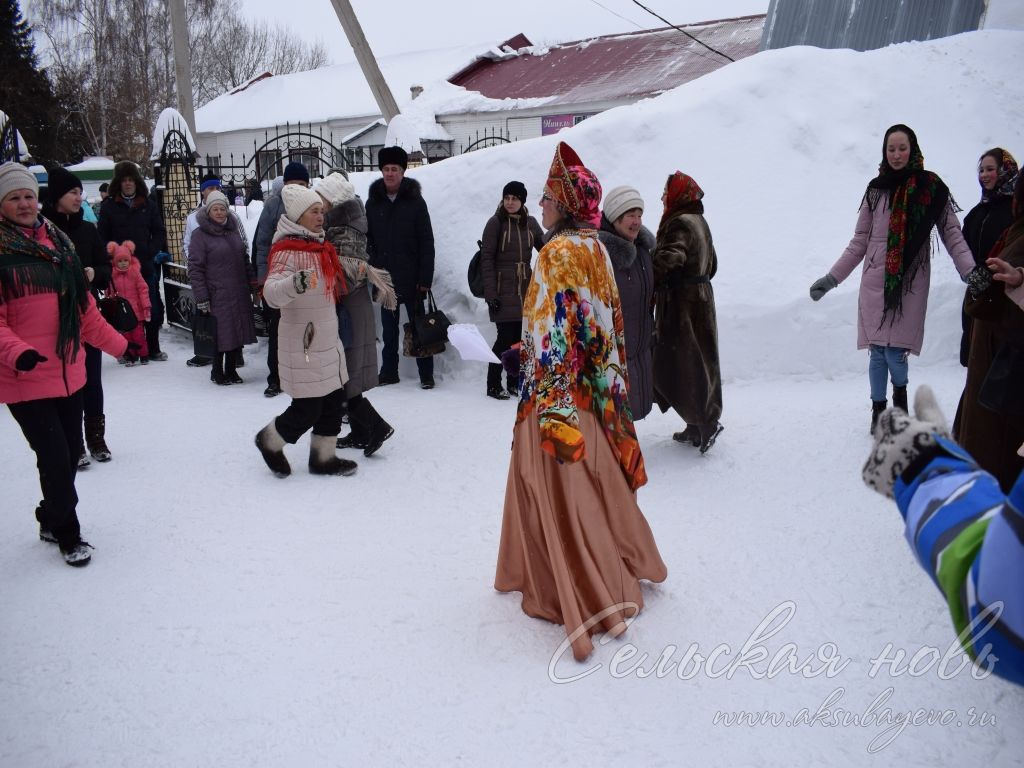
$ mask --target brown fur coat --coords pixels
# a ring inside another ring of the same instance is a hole
[[[676,213],[659,227],[655,249],[652,256],[656,294],[655,341],[653,366],[655,401],[663,412],[672,407],[688,425],[714,425],[722,414],[722,395],[714,292],[710,281],[717,271],[717,259],[710,230],[703,216],[695,213]]]

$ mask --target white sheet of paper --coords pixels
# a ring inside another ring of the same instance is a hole
[[[448,340],[458,350],[463,360],[474,360],[484,362],[501,364],[500,359],[492,352],[491,347],[483,337],[476,325],[459,323],[450,325],[447,330]]]

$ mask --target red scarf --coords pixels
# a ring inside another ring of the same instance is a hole
[[[296,262],[297,269],[317,270],[323,280],[325,294],[332,295],[335,302],[348,293],[340,258],[334,245],[327,241],[322,242],[294,237],[284,237],[272,246],[268,259],[268,272],[272,274],[283,272],[286,259],[275,259],[275,255],[284,251],[301,253]]]

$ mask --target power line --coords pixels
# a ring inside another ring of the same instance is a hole
[[[633,3],[642,9],[685,35],[714,53],[720,55],[733,63],[734,59],[724,53],[713,48],[680,27],[670,22],[666,19],[647,7],[637,0],[632,0]]]
[[[618,13],[604,5],[596,0],[588,0],[593,4],[614,15],[630,23],[638,29],[644,32],[644,27],[637,22]],[[692,48],[688,48],[685,44],[673,39],[670,39],[670,43],[671,42],[677,45],[684,50],[688,52],[701,58],[705,58],[709,61],[714,61],[712,59],[702,52],[698,50],[693,50]],[[679,28],[674,26],[674,25],[670,25],[677,29]],[[715,53],[719,53],[716,50]],[[726,58],[730,58],[727,55]],[[693,35],[688,35],[691,37]],[[659,19],[662,17],[658,17]]]

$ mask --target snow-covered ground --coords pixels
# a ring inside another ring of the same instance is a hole
[[[655,412],[637,426],[651,481],[638,494],[669,569],[668,581],[646,588],[646,608],[623,638],[600,645],[586,664],[559,655],[563,628],[524,616],[517,597],[491,588],[515,405],[485,398],[483,365],[440,358],[437,390],[420,391],[411,361],[403,361],[402,382],[369,395],[397,432],[382,450],[348,479],[307,476],[308,439],[288,450],[296,475],[284,481],[270,476],[252,444],[253,433],[287,404],[263,398],[265,345],[248,348],[243,387],[215,388],[205,371],[183,366],[190,352],[185,334],[166,332],[170,362],[125,370],[107,359],[104,374],[112,463],[92,466],[78,480],[84,534],[96,547],[93,563],[81,572],[65,567],[52,546],[36,541],[32,511],[39,491],[31,454],[7,411],[0,412],[0,468],[5,514],[0,517],[0,766],[33,766],[608,765],[935,766],[971,761],[996,767],[1019,764],[1024,691],[992,677],[976,681],[955,649],[941,662],[954,638],[943,600],[908,550],[896,507],[862,487],[858,470],[869,448],[866,354],[854,350],[855,280],[812,305],[806,287],[829,267],[851,235],[857,203],[877,161],[884,127],[903,120],[918,130],[928,167],[941,173],[965,208],[976,201],[975,158],[993,144],[1024,155],[1024,107],[1007,97],[1024,62],[1024,33],[994,31],[864,53],[794,49],[760,54],[650,102],[599,116],[564,134],[606,185],[635,183],[651,204],[646,223],[655,226],[662,178],[678,166],[701,182],[722,266],[716,283],[725,379],[725,433],[705,458],[670,440],[678,420]],[[537,201],[554,143],[548,138],[468,155],[416,171],[431,208],[438,243],[437,296],[452,319],[492,328],[465,288],[465,266],[506,180],[521,178]],[[911,363],[912,386],[928,382],[951,415],[964,380],[957,358],[961,288],[945,254],[936,255],[925,353]],[[739,659],[744,642],[775,655],[790,646],[797,662],[761,680],[739,663],[730,677],[717,674]],[[779,725],[725,724],[738,712],[778,714]],[[758,625],[774,614],[778,633],[758,641]],[[645,654],[646,677],[628,670]],[[696,665],[691,648],[715,662]]]

